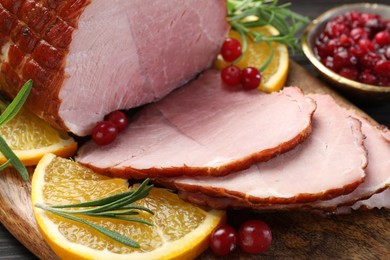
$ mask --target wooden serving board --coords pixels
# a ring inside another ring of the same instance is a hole
[[[277,258],[298,259],[356,259],[384,259],[390,257],[390,210],[373,210],[358,212],[348,215],[324,217],[306,212],[258,213],[247,211],[228,211],[228,222],[237,227],[243,220],[251,218],[259,218],[265,220],[271,227],[273,234],[273,242],[268,250],[260,255],[248,255],[237,249],[229,258],[233,259],[273,259]],[[43,240],[36,225],[33,215],[30,194],[31,187],[30,182],[24,182],[14,170],[8,169],[0,173],[0,219],[3,225],[27,248],[40,259],[56,259],[55,255]],[[294,62],[291,62],[289,76],[287,84],[299,86],[306,92],[328,93],[335,97],[341,104],[356,109],[359,113],[361,111],[342,98],[320,81]],[[217,259],[208,249],[198,258],[203,259]]]

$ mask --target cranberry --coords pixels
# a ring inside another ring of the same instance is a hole
[[[360,61],[361,64],[363,68],[368,69],[373,69],[373,68],[379,60],[381,60],[380,56],[378,54],[371,52],[370,52],[363,56],[363,57]]]
[[[356,11],[352,11],[335,17],[326,24],[323,32],[315,39],[315,53],[324,65],[344,77],[369,84],[388,85],[389,78],[390,44],[390,20],[385,20],[379,15],[375,14],[363,13]]]
[[[376,43],[380,45],[380,46],[384,46],[385,45],[390,44],[390,33],[386,31],[381,31],[376,34],[374,38]]]
[[[221,70],[221,76],[222,80],[226,85],[231,86],[235,86],[241,83],[241,72],[240,68],[234,65],[229,65]]]
[[[248,253],[257,254],[262,252],[267,249],[270,245],[272,241],[272,234],[270,229],[268,225],[264,222],[260,220],[250,220],[243,223],[240,228],[238,232],[238,244],[242,250]]]
[[[357,64],[357,60],[356,57],[351,54],[347,49],[343,48],[338,48],[335,52],[333,56],[333,60],[334,68],[337,70],[345,66],[355,65]]]
[[[364,39],[368,37],[368,33],[362,28],[360,27],[356,27],[358,28],[353,28],[350,33],[351,38],[355,41],[359,40],[360,39]]]
[[[364,38],[365,39],[361,39],[358,41],[358,45],[360,49],[361,49],[363,53],[368,53],[366,52],[372,51],[374,50],[374,46],[372,42],[368,39]]]
[[[381,86],[390,86],[390,77],[381,77],[381,75],[378,79],[378,85]]]
[[[242,51],[242,47],[240,42],[237,39],[233,38],[227,38],[222,45],[221,54],[224,60],[228,62],[232,62],[241,56]]]
[[[367,70],[366,70],[361,73],[359,78],[362,83],[370,84],[373,85],[377,83],[377,78],[371,71]]]
[[[382,60],[381,60],[377,62],[374,67],[374,71],[377,75],[387,77],[389,77],[390,73],[390,61]]]
[[[230,226],[226,225],[224,225],[220,227],[213,231],[210,237],[210,248],[213,252],[216,255],[221,256],[225,256],[232,252],[236,247],[237,232]]]
[[[256,68],[252,67],[246,67],[242,72],[241,83],[243,87],[246,90],[250,90],[255,89],[260,86],[262,75]]]
[[[358,74],[359,72],[357,68],[355,67],[343,67],[338,73],[342,76],[352,80],[357,80],[358,78]]]
[[[127,117],[123,112],[119,111],[113,111],[105,117],[105,120],[108,121],[112,122],[116,127],[118,131],[119,132],[123,131],[126,128],[128,121]]]
[[[102,121],[97,123],[97,124],[93,129],[92,134],[92,138],[95,143],[99,145],[106,145],[112,142],[116,139],[118,132],[117,128],[116,127],[112,122],[106,121]]]

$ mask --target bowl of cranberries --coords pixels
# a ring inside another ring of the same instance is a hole
[[[361,3],[359,4],[350,4],[337,7],[326,12],[312,21],[305,30],[302,37],[302,48],[304,53],[322,76],[343,93],[355,99],[369,102],[390,101],[390,5]]]

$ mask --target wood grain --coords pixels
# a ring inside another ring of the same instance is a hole
[[[232,254],[228,259],[273,259],[277,258],[298,259],[383,259],[390,256],[390,210],[374,210],[362,212],[356,212],[350,215],[325,217],[305,212],[275,213],[258,213],[247,211],[228,211],[228,222],[237,227],[243,220],[256,217],[263,219],[271,226],[274,238],[271,246],[263,255],[248,255],[239,250]],[[43,240],[38,230],[33,216],[30,195],[30,182],[24,182],[14,170],[8,169],[1,172],[0,177],[0,219],[2,224],[29,250],[40,259],[56,259],[55,255]],[[291,61],[288,85],[300,86],[306,92],[326,93],[335,97],[341,105],[358,109],[301,67],[295,63]],[[198,258],[203,259],[218,259],[207,250]],[[30,173],[34,169],[30,168]]]

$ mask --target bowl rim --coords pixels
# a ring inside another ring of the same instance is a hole
[[[316,56],[313,49],[310,46],[308,39],[309,34],[316,25],[332,18],[333,13],[341,9],[357,7],[364,7],[368,9],[376,9],[381,7],[390,8],[390,6],[382,4],[374,3],[353,3],[351,4],[346,4],[335,7],[328,10],[323,13],[316,18],[307,26],[303,32],[301,39],[301,44],[303,52],[309,60],[320,73],[326,76],[330,80],[342,85],[368,92],[386,93],[390,93],[390,87],[386,86],[379,86],[367,84],[352,80],[344,77],[338,74],[325,66]]]

